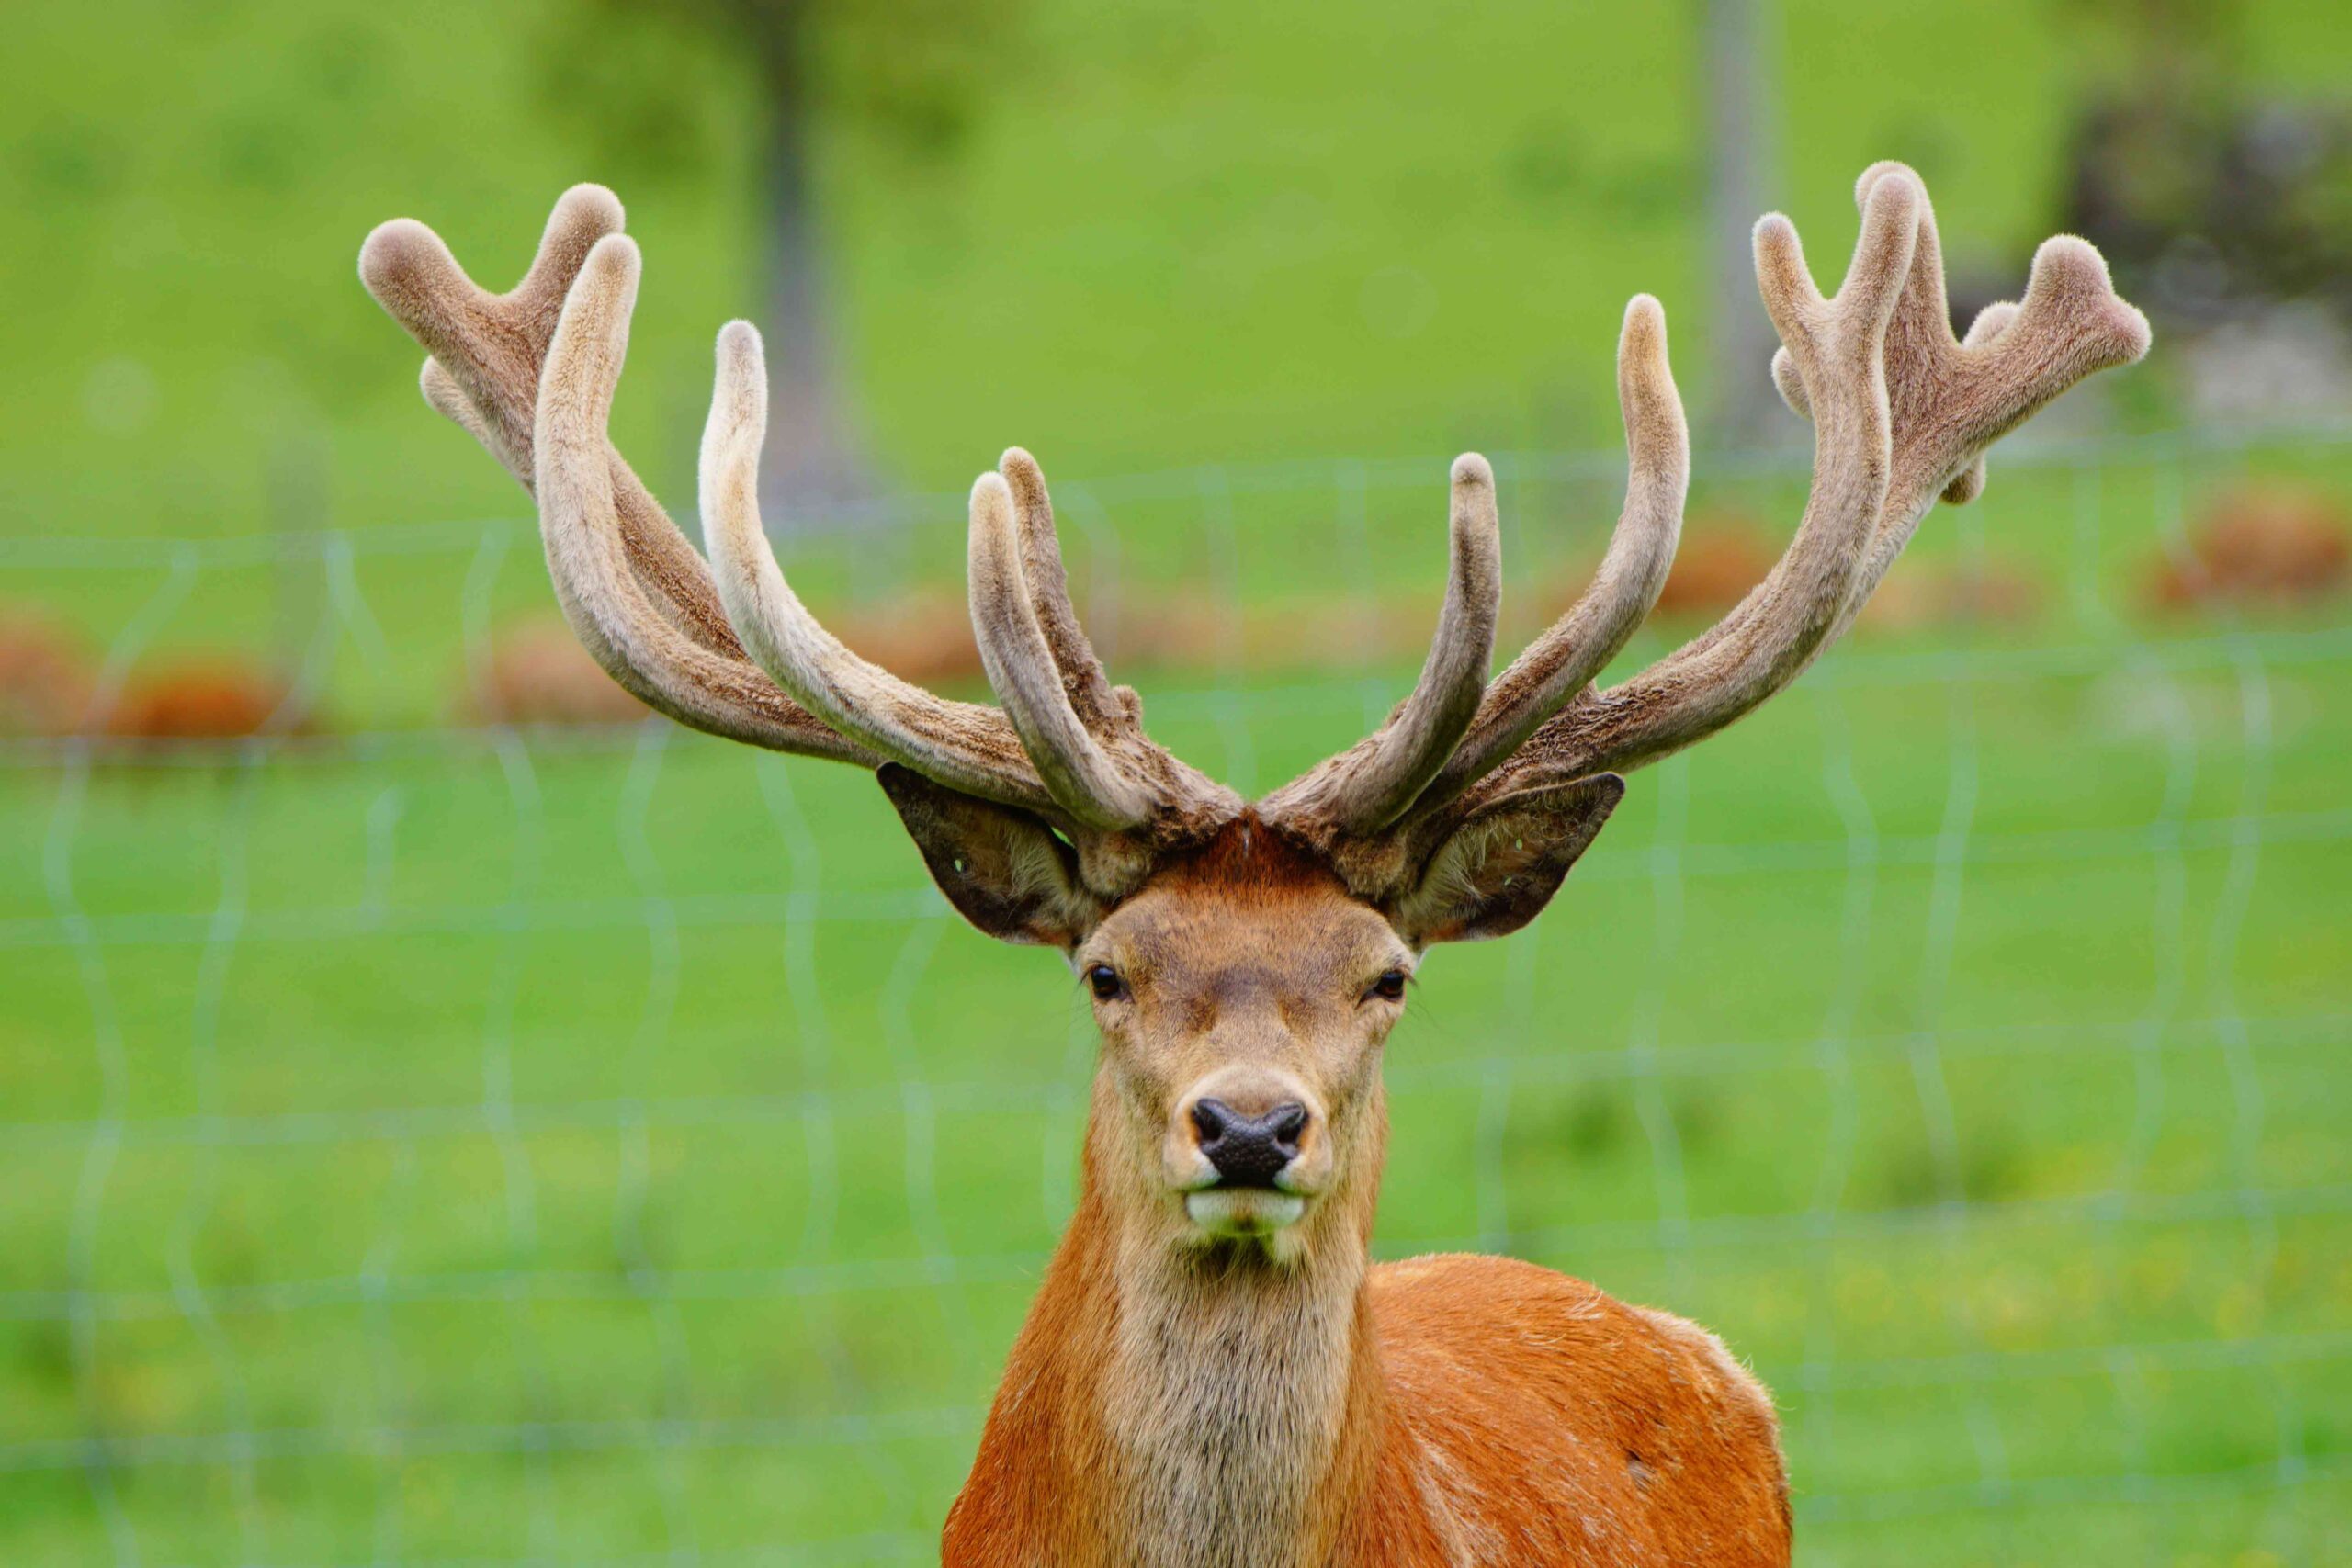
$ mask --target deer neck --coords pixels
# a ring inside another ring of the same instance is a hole
[[[1279,1263],[1257,1247],[1171,1247],[1165,1217],[1141,1211],[1103,1177],[1090,1148],[1085,1190],[1054,1273],[1082,1294],[1056,1305],[1075,1373],[1067,1382],[1073,1425],[1091,1439],[1073,1448],[1100,1459],[1072,1479],[1072,1502],[1093,1516],[1081,1534],[1102,1543],[1111,1560],[1149,1568],[1214,1568],[1322,1562],[1368,1489],[1381,1427],[1383,1387],[1365,1302],[1366,1231],[1349,1212],[1329,1212],[1294,1256]]]

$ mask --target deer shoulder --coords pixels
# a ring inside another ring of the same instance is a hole
[[[1369,1563],[1707,1563],[1730,1568],[1788,1562],[1792,1547],[1785,1478],[1770,1395],[1711,1333],[1674,1314],[1621,1303],[1591,1284],[1509,1258],[1442,1254],[1374,1268],[1368,1282],[1371,1314],[1387,1392],[1391,1458],[1385,1517],[1369,1520],[1355,1560]],[[1397,1542],[1421,1541],[1418,1557],[1394,1556]]]

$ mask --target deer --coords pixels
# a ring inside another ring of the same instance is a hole
[[[1546,907],[1625,793],[1624,774],[1720,732],[1787,686],[1846,629],[1938,500],[1961,504],[1983,491],[1988,446],[2086,376],[2143,357],[2151,333],[2087,243],[2061,235],[2038,248],[2024,293],[1952,332],[1933,209],[1915,172],[1883,162],[1859,180],[1860,234],[1839,288],[1820,292],[1788,220],[1767,215],[1752,236],[1760,296],[1781,342],[1770,370],[1786,402],[1814,426],[1811,491],[1784,554],[1717,624],[1615,685],[1596,681],[1645,622],[1674,557],[1690,476],[1690,445],[1657,299],[1630,301],[1616,356],[1629,472],[1621,517],[1586,592],[1491,679],[1500,585],[1497,480],[1475,453],[1451,466],[1447,583],[1419,679],[1378,729],[1268,795],[1248,801],[1150,740],[1136,691],[1111,682],[1075,614],[1041,468],[1016,446],[970,488],[967,575],[972,625],[994,705],[944,699],[862,659],[820,625],[780,570],[756,493],[767,389],[760,335],[740,320],[722,328],[697,477],[705,558],[674,526],[606,434],[642,264],[610,191],[582,185],[560,199],[522,283],[503,295],[475,286],[431,229],[404,219],[377,228],[359,258],[364,285],[425,351],[422,392],[534,493],[555,595],[578,638],[621,687],[684,726],[758,747],[871,769],[946,902],[986,935],[1061,951],[1100,1024],[1076,1205],[1017,1337],[941,1542],[952,1568],[1087,1565],[1787,1564],[1792,1517],[1771,1396],[1714,1335],[1521,1260],[1449,1254],[1374,1264],[1371,1245],[1387,1134],[1382,1052],[1430,948],[1517,931]]]

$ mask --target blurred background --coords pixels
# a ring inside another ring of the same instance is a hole
[[[716,326],[757,318],[778,363],[768,513],[794,581],[854,647],[944,689],[979,690],[961,607],[963,486],[1015,441],[1046,466],[1089,622],[1168,744],[1249,792],[1353,739],[1408,687],[1442,587],[1446,460],[1484,449],[1501,475],[1512,633],[1564,606],[1600,552],[1623,485],[1611,364],[1625,298],[1660,295],[1701,448],[1680,565],[1634,664],[1707,623],[1769,568],[1803,503],[1806,431],[1771,400],[1745,234],[1760,210],[1791,211],[1828,277],[1852,241],[1851,181],[1875,158],[1909,160],[1935,196],[1960,315],[2018,290],[2041,236],[2086,232],[2157,326],[2150,362],[2084,388],[1995,455],[1984,500],[1935,513],[1850,640],[1751,723],[1645,774],[1550,915],[1514,940],[1439,953],[1388,1053],[1396,1122],[1378,1249],[1509,1249],[1719,1329],[1779,1393],[1808,1563],[2352,1562],[2352,10],[2311,0],[1692,0],[1665,7],[1036,0],[535,0],[511,5],[31,3],[11,6],[0,73],[0,1560],[30,1564],[797,1563],[930,1559],[1003,1356],[1070,1202],[1093,1032],[1052,956],[995,949],[946,911],[870,781],[646,722],[560,628],[522,493],[415,396],[417,354],[354,279],[359,240],[396,213],[432,222],[485,283],[519,276],[553,197],[582,178],[618,189],[649,262],[616,438],[686,525]]]

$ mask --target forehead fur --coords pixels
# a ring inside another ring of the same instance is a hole
[[[1308,957],[1308,948],[1334,956],[1374,949],[1404,951],[1385,918],[1350,891],[1330,867],[1250,816],[1229,825],[1199,849],[1162,867],[1144,887],[1108,917],[1088,945],[1090,951],[1111,949],[1148,964],[1171,964],[1200,956],[1204,950],[1246,957],[1273,956],[1265,943],[1280,940],[1283,958],[1294,964]]]

